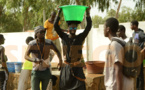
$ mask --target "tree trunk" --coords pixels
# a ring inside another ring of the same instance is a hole
[[[81,29],[84,29],[85,27],[85,15],[84,18],[80,25]],[[77,5],[81,5],[80,0],[75,0]]]
[[[88,57],[90,56],[89,53],[90,52],[89,47],[90,47],[89,45],[90,43],[89,44],[89,39],[88,35],[86,39],[87,51],[86,49],[87,56],[87,60],[88,62],[90,58]],[[86,14],[85,13],[83,20],[80,25],[82,30],[83,29],[85,28],[86,17]],[[77,5],[81,5],[79,0],[75,0]]]
[[[44,10],[43,8],[43,26],[44,24],[44,23],[46,20],[45,8]]]
[[[27,30],[28,29],[27,24],[28,26],[28,9],[30,8],[27,7],[23,14],[24,17],[22,18],[24,19],[23,26],[23,32]]]
[[[120,8],[122,1],[123,0],[120,0],[117,10],[116,14],[116,18],[118,18],[118,15]]]
[[[28,29],[27,24],[28,26],[28,14],[29,6],[26,6],[25,4],[25,0],[23,2],[23,12],[22,10],[23,14],[23,32],[27,30]]]

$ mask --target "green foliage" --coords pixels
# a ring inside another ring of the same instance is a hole
[[[145,0],[133,0],[136,4],[136,8],[140,8],[140,9],[144,10],[145,6]]]
[[[78,0],[80,3],[82,5],[90,6],[88,5],[90,5],[94,7],[95,6],[96,7],[97,6],[99,10],[103,11],[102,12],[106,9],[107,11],[110,5],[112,1],[113,2],[116,4],[118,3],[118,0]],[[72,0],[69,1],[75,1],[74,0]],[[77,0],[75,0],[76,2]]]
[[[112,9],[107,12],[107,16],[104,18],[113,17],[115,18],[116,12],[114,9],[113,9]]]
[[[107,11],[109,7],[112,2],[118,3],[118,0],[0,0],[0,32],[18,32],[28,30],[32,30],[35,26],[39,25],[43,25],[43,10],[45,10],[46,18],[47,19],[50,17],[50,13],[55,10],[57,6],[68,5],[79,3],[80,5],[84,5],[88,6],[90,5],[93,7],[98,7],[99,10],[103,11],[106,9]],[[119,13],[119,18],[117,19],[121,22],[129,22],[134,19],[141,21],[141,20],[145,20],[145,10],[141,7],[144,7],[145,3],[145,1],[143,0],[134,0],[137,4],[139,8],[136,8],[133,12],[133,10],[126,7],[122,8],[124,9]],[[93,24],[94,27],[98,27],[98,25],[104,23],[105,19],[109,17],[115,17],[116,11],[112,9],[110,10],[109,10],[106,17],[104,18],[98,17],[100,16],[95,16],[92,18]],[[67,29],[67,26],[65,20],[64,22],[64,18],[61,18],[61,27],[65,29]]]
[[[120,12],[119,13],[119,18],[118,19],[120,23],[125,22],[131,22],[133,20],[144,21],[145,19],[145,10],[139,9],[141,8],[137,8],[134,10],[130,9],[132,8],[126,7],[122,7],[122,11]],[[92,17],[93,25],[94,28],[96,28],[100,25],[98,24],[103,24],[107,18],[111,17],[115,17],[116,11],[112,9],[108,11],[107,15],[103,18],[99,16],[95,15],[97,16]]]
[[[55,9],[52,9],[56,7],[56,5],[51,3],[53,2],[49,0],[7,0],[6,1],[3,5],[2,9],[6,8],[6,9],[2,14],[0,18],[1,18],[2,24],[0,27],[1,31],[10,32],[16,31],[14,32],[29,30],[27,29],[32,29],[36,26],[39,25],[43,25],[43,10],[47,10],[46,11],[47,16],[50,16],[50,12]],[[0,11],[2,11],[1,8]],[[6,26],[10,25],[9,26],[9,27]],[[5,1],[5,0],[1,0],[4,1]],[[42,4],[43,2],[43,6]]]
[[[32,30],[35,26],[39,25],[43,25],[43,10],[45,10],[46,18],[46,19],[50,17],[50,13],[55,10],[56,10],[56,8],[59,4],[59,6],[64,5],[76,4],[77,1],[82,5],[90,6],[88,5],[94,6],[98,6],[98,8],[102,11],[104,11],[104,9],[108,9],[109,6],[111,1],[117,3],[117,0],[0,0],[0,32],[18,32],[27,30],[31,29]],[[64,28],[66,28],[66,24],[62,17],[61,23],[62,21],[62,25],[60,25]]]
[[[137,8],[134,12],[133,11],[131,15],[132,19],[133,20],[144,21],[145,19],[145,10],[142,10],[138,8],[138,10]]]
[[[118,20],[121,22],[130,22],[132,19],[132,15],[131,17],[132,13],[133,10],[132,9],[127,7],[123,7],[121,13],[120,11]]]
[[[92,16],[92,20],[93,28],[98,28],[99,26],[99,24],[103,24],[104,23],[104,19],[101,17],[97,15],[93,17]]]
[[[122,11],[119,13],[119,21],[122,22],[129,22],[133,20],[144,21],[145,19],[145,15],[144,17],[145,13],[145,10],[139,9],[141,8],[135,8],[137,9],[133,10],[132,9],[127,7],[123,7]]]
[[[23,26],[19,23],[17,18],[14,17],[16,17],[13,11],[9,11],[9,9],[6,13],[6,9],[5,6],[7,2],[5,1],[7,0],[1,0],[0,3],[0,32],[11,32],[15,31],[19,32],[22,27]]]

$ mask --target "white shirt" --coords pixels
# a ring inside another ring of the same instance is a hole
[[[123,47],[117,42],[116,41],[112,41],[110,44],[110,47],[109,45],[108,50],[106,54],[106,61],[104,71],[105,69],[105,76],[104,81],[105,79],[105,84],[106,90],[117,90],[117,84],[116,80],[115,71],[114,64],[117,62],[123,63],[124,51]],[[126,77],[126,76],[123,75],[123,80],[122,78],[123,82],[123,90],[134,90],[133,86],[134,86],[133,80],[131,77],[131,79]],[[114,38],[121,40],[123,42],[125,42],[121,39],[116,37]]]

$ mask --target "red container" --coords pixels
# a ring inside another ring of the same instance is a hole
[[[87,72],[89,74],[102,74],[104,70],[105,61],[88,61],[86,62]]]

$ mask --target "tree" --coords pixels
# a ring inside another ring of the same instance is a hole
[[[0,3],[0,32],[6,32],[4,31],[10,32],[17,31],[17,32],[21,30],[22,26],[18,21],[17,17],[16,19],[15,17],[16,17],[14,13],[10,13],[13,11],[9,12],[11,11],[7,12],[6,11],[6,7],[5,9],[6,1],[4,0],[3,1],[1,0]]]
[[[123,0],[120,0],[117,10],[116,14],[116,18],[118,18],[118,15],[120,8],[122,1]]]
[[[117,5],[118,1],[116,0],[65,0],[67,3],[68,4],[74,4],[79,5],[90,6],[94,7],[92,6],[98,6],[98,9],[102,11],[104,11],[106,8],[108,11],[109,6],[111,1],[116,3]],[[85,28],[85,17],[81,24],[81,28]],[[60,1],[54,0],[57,1],[57,4],[62,5],[63,5],[62,2],[63,1],[64,3],[64,0],[59,0]]]
[[[47,9],[46,11],[46,15],[47,13],[49,17],[50,13],[50,10],[51,12],[56,5],[52,4],[53,3],[49,0],[50,1],[46,0],[36,0],[38,1],[34,0],[6,0],[6,2],[5,2],[4,6],[7,10],[3,13],[3,16],[5,16],[5,14],[7,14],[6,16],[8,17],[3,17],[5,18],[3,19],[11,18],[9,16],[13,15],[13,18],[10,19],[14,19],[15,21],[15,23],[19,24],[18,26],[17,25],[14,25],[13,24],[13,22],[9,22],[10,28],[12,24],[13,25],[13,27],[16,26],[15,29],[12,30],[14,31],[18,31],[18,30],[14,30],[16,29],[19,27],[20,26],[22,27],[18,29],[20,30],[19,31],[23,31],[30,29],[32,29],[37,25],[43,25],[43,18],[42,13],[43,9]],[[5,31],[11,31],[7,29],[6,29]],[[3,21],[2,23],[5,25]],[[4,1],[5,1],[5,0],[2,0]],[[43,2],[43,6],[42,4]],[[49,5],[49,9],[48,7]]]
[[[124,6],[123,8],[122,6],[122,10],[119,14],[119,19],[118,17],[119,22],[130,22],[132,17],[131,18],[132,10],[132,9],[128,7]]]
[[[92,18],[92,22],[93,28],[98,28],[99,26],[99,24],[103,24],[104,23],[104,19],[101,17],[97,15],[93,17]]]
[[[137,10],[132,11],[131,18],[132,16],[131,20],[133,20],[144,21],[145,19],[145,10],[143,10],[139,8],[135,9]]]
[[[131,8],[125,6],[121,8],[123,9],[121,10],[123,11],[119,12],[119,17],[118,18],[119,22],[129,22],[133,20],[136,20],[141,21],[145,20],[145,15],[144,17],[145,13],[145,10],[143,10],[139,8],[137,8],[133,10]],[[105,18],[104,17],[105,20],[110,17],[115,17],[115,12],[117,12],[113,9],[109,10]]]
[[[106,19],[110,17],[114,17],[115,19],[116,11],[114,9],[110,9],[107,13],[107,15],[103,18]]]
[[[139,8],[143,10],[145,7],[145,0],[133,0],[136,4],[136,8]]]
[[[90,4],[93,8],[93,6],[97,6],[101,11],[103,11],[109,7],[111,1],[118,3],[117,0],[1,0],[0,3],[0,17],[2,22],[1,23],[0,29],[6,32],[11,31],[24,31],[29,29],[33,29],[35,26],[39,25],[43,25],[44,20],[42,19],[47,18],[48,18],[50,14],[50,12],[56,9],[57,5],[64,5],[77,4],[89,6]],[[9,28],[5,25],[10,25],[8,26],[12,28]],[[44,16],[43,18],[43,13],[45,10]],[[10,19],[12,21],[9,21]],[[7,23],[8,20],[9,22]],[[8,28],[3,28],[6,27]],[[62,22],[64,22],[63,20]]]
[[[75,0],[77,4],[82,5],[86,5],[87,6],[91,5],[92,6],[98,6],[98,9],[102,11],[104,11],[106,8],[108,10],[109,7],[111,2],[115,2],[116,5],[118,2],[118,0]]]

